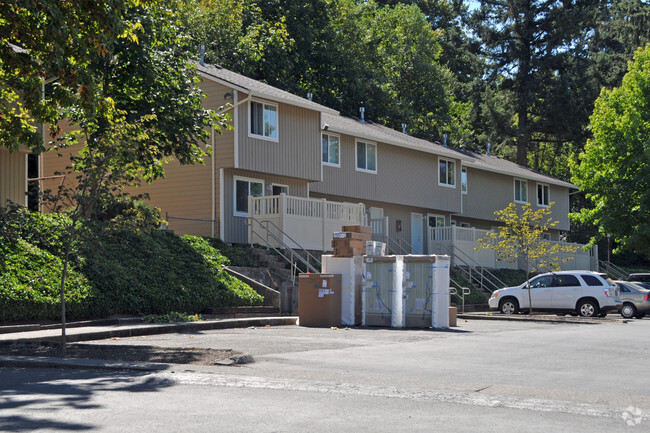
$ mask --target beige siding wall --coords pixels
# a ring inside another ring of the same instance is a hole
[[[248,235],[247,228],[244,217],[235,215],[234,209],[235,191],[234,193],[235,181],[237,177],[262,181],[264,184],[264,195],[271,195],[271,191],[267,188],[273,184],[288,186],[288,195],[300,197],[308,197],[308,185],[305,180],[288,178],[263,174],[241,170],[225,170],[223,190],[224,196],[224,207],[223,220],[225,229],[223,241],[237,243],[248,243]],[[260,243],[260,241],[254,239],[253,242]]]
[[[217,184],[219,175],[218,171],[214,172],[211,158],[206,158],[203,165],[182,165],[174,160],[165,166],[166,175],[164,179],[159,179],[150,184],[144,184],[139,188],[131,190],[132,194],[146,193],[150,195],[149,205],[160,208],[163,219],[168,216],[169,229],[179,234],[190,234],[202,236],[212,236],[213,232],[218,235],[218,225],[213,226],[213,207],[218,220],[218,193]],[[194,221],[182,220],[177,218],[185,218],[201,221]],[[215,182],[215,194],[213,197],[213,178]]]
[[[27,205],[26,190],[27,192],[26,183],[27,176],[26,169],[26,153],[20,152],[10,152],[6,149],[0,147],[0,207],[4,207],[8,201],[22,205]]]
[[[380,143],[377,143],[377,174],[356,171],[356,142],[353,136],[341,135],[340,167],[323,165],[323,182],[311,183],[310,188],[312,192],[347,197],[348,201],[367,200],[390,203],[437,210],[443,212],[460,212],[460,163],[456,159],[456,187],[452,188],[438,185],[438,156],[431,154]]]
[[[234,167],[234,131],[231,129],[222,129],[221,135],[215,135],[215,146],[213,154],[216,161],[217,167],[231,168]],[[227,103],[233,103],[232,99],[225,100],[226,93],[234,93],[232,89],[218,83],[208,80],[203,80],[199,86],[206,94],[203,105],[207,108],[217,111]],[[231,119],[230,123],[232,126],[233,109],[227,112]]]
[[[459,215],[467,218],[494,221],[494,212],[506,208],[514,199],[514,177],[506,175],[478,170],[467,167],[468,193],[463,196],[463,210]],[[569,209],[568,188],[550,185],[550,201],[555,202],[552,208],[552,217],[560,223],[554,229],[559,230],[569,230],[570,226],[568,217]],[[528,199],[534,209],[539,209],[536,196],[537,190],[537,181],[527,180],[528,186]]]
[[[247,170],[313,181],[320,180],[320,112],[284,104],[278,104],[278,140],[274,141],[255,138],[249,136],[249,103],[243,103],[238,109],[238,164],[237,168]]]

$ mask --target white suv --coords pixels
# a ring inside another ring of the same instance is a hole
[[[530,297],[533,311],[545,311],[576,314],[584,317],[605,316],[608,312],[617,310],[620,306],[619,290],[613,282],[604,274],[588,271],[563,271],[559,272],[541,274],[530,279]],[[518,286],[506,288],[494,291],[489,301],[489,305],[492,310],[497,310],[504,314],[515,314],[522,310],[528,310],[530,306],[527,285],[524,283]]]

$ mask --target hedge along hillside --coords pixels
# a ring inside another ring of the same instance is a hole
[[[199,313],[209,307],[248,305],[261,305],[263,299],[247,285],[229,276],[221,268],[228,261],[204,240],[189,236],[181,238],[172,234],[155,230],[147,231],[111,230],[107,224],[84,224],[79,229],[79,240],[73,244],[66,291],[67,306],[71,318],[106,316],[114,314],[163,314],[173,311]],[[70,221],[63,216],[31,213],[23,209],[13,209],[9,211],[0,210],[0,320],[56,319],[60,317],[59,289],[65,233]]]
[[[8,243],[5,238],[3,244],[0,248],[2,259],[0,263],[0,321],[13,321],[33,319],[47,319],[60,317],[60,282],[62,267],[61,259],[44,250],[38,248],[21,239]],[[74,270],[69,270],[65,288],[67,317],[78,318],[87,316],[89,304],[92,297],[92,286],[86,278]]]
[[[190,236],[179,237],[170,233],[157,230],[147,234],[124,231],[106,231],[95,239],[84,243],[79,253],[85,258],[82,273],[99,289],[94,304],[94,313],[101,316],[112,313],[147,314],[164,314],[171,311],[179,311],[189,313],[199,313],[208,307],[252,305],[261,305],[263,298],[247,285],[229,276],[221,268],[228,261],[203,239]]]

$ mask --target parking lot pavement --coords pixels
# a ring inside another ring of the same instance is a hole
[[[448,331],[345,328],[332,329],[291,326],[250,327],[237,329],[203,330],[96,341],[90,344],[150,345],[154,346],[228,348],[252,354],[257,362],[237,367],[215,367],[175,365],[164,371],[143,373],[77,371],[66,373],[54,369],[34,371],[23,385],[18,379],[8,394],[13,402],[35,400],[29,404],[4,406],[0,420],[11,418],[27,421],[47,416],[47,423],[71,422],[101,431],[135,431],[145,419],[157,430],[221,428],[230,431],[330,431],[334,428],[367,431],[407,430],[412,431],[502,431],[503,427],[519,431],[573,431],[587,427],[592,431],[632,431],[626,422],[631,420],[639,431],[647,431],[650,424],[650,394],[643,373],[620,365],[646,365],[650,349],[645,343],[650,329],[650,320],[602,320],[589,324],[460,319],[458,328]],[[47,397],[50,386],[65,385],[84,394],[85,404],[102,410],[73,410]],[[0,383],[9,384],[23,370],[0,369]],[[124,422],[106,418],[104,413],[120,413]],[[138,399],[131,391],[140,390]]]

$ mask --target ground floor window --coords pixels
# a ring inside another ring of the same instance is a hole
[[[237,216],[248,216],[248,197],[251,196],[256,197],[263,196],[264,188],[264,183],[260,180],[240,178],[235,178],[235,207],[234,214]]]

